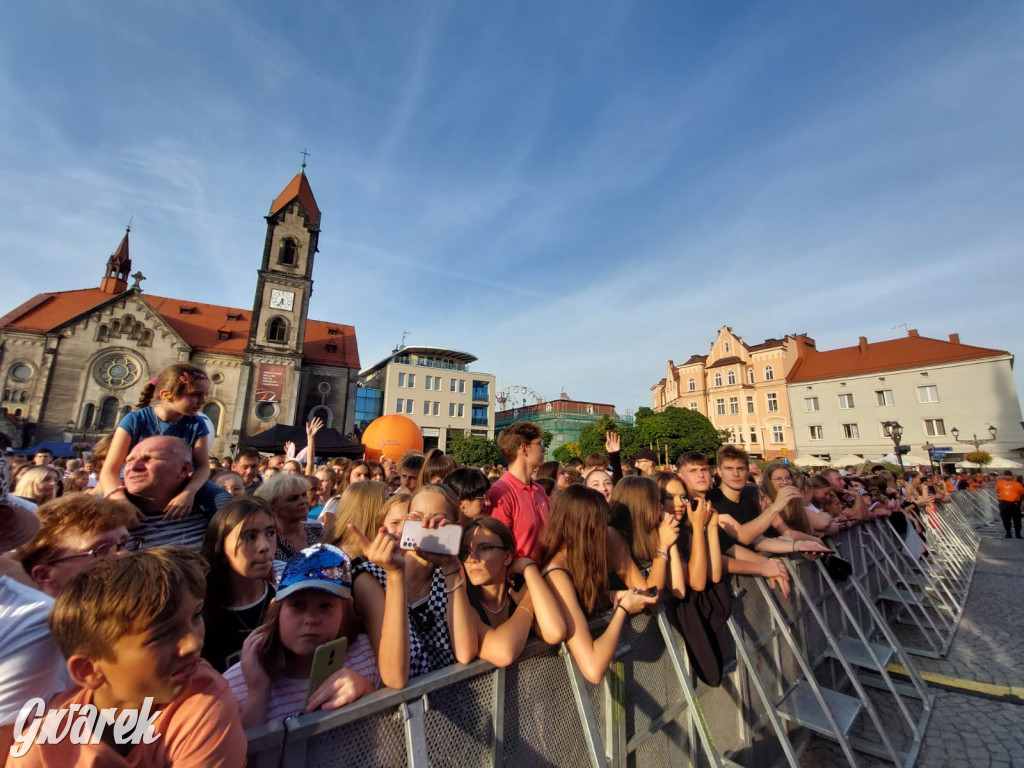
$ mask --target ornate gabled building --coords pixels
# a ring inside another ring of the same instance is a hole
[[[245,438],[277,423],[298,424],[316,414],[343,433],[352,432],[359,361],[355,329],[349,325],[307,319],[321,216],[304,170],[276,197],[266,218],[267,233],[251,311],[143,293],[140,273],[132,274],[128,231],[107,263],[99,288],[39,294],[0,318],[0,373],[4,380],[0,441],[8,440],[17,447],[41,440],[95,440],[111,431],[136,402],[143,386],[169,364],[186,360],[206,370],[211,379],[211,395],[205,411],[217,428],[212,452],[221,455]]]
[[[679,366],[669,359],[667,375],[651,388],[654,410],[659,412],[670,406],[695,410],[705,415],[717,429],[729,431],[734,443],[744,445],[753,457],[769,459],[792,454],[795,446],[786,385],[789,372],[806,349],[813,349],[815,342],[805,335],[788,335],[781,339],[768,339],[760,344],[749,345],[728,326],[722,326],[707,355],[694,354]]]

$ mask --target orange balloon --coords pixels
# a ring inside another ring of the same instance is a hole
[[[362,443],[365,447],[365,461],[379,461],[383,454],[396,461],[407,451],[412,450],[422,451],[424,443],[420,429],[412,419],[400,414],[380,416],[367,427],[362,436]]]

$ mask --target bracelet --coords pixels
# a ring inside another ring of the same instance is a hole
[[[443,576],[447,578],[448,577],[456,575],[461,573],[461,568],[457,568],[456,570],[449,573],[444,572],[442,571]]]
[[[657,554],[662,557],[667,561],[670,560],[669,552],[663,549],[658,549]]]
[[[797,541],[795,540],[791,543],[793,544],[792,551],[794,553],[798,552],[797,547]]]
[[[115,494],[126,490],[126,486],[122,485],[116,488],[105,495],[104,498],[107,499],[111,498]]]
[[[615,606],[613,610],[613,614],[615,609],[616,610],[620,608],[624,611],[625,614],[628,619],[629,614],[627,610],[622,605],[620,600]]]
[[[460,578],[460,580],[450,589],[445,590],[446,594],[452,594],[462,586],[466,583],[464,578]]]

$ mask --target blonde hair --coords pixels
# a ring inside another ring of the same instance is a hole
[[[142,632],[167,621],[179,611],[186,591],[200,601],[205,595],[206,561],[189,548],[166,546],[101,559],[89,569],[77,575],[61,592],[49,617],[50,632],[66,659],[77,653],[93,659],[113,659],[116,642],[125,634]]]
[[[372,542],[384,518],[384,508],[388,498],[387,485],[377,481],[368,480],[350,485],[341,495],[334,515],[328,515],[322,542],[342,548],[352,559],[363,555],[358,538],[347,528],[350,523]]]
[[[444,485],[438,484],[429,484],[419,486],[410,497],[410,504],[417,496],[427,493],[432,493],[440,495],[444,500],[448,519],[450,523],[457,523],[459,511],[459,500],[451,489]]]
[[[25,471],[18,480],[15,490],[15,495],[35,501],[39,498],[39,485],[45,480],[46,476],[52,473],[56,478],[58,484],[62,483],[61,473],[51,466],[35,466]],[[56,493],[56,486],[53,492]]]
[[[267,501],[272,508],[282,499],[299,492],[308,493],[310,485],[305,476],[279,472],[266,481],[255,491],[254,495]]]

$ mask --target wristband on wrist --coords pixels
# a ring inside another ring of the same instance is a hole
[[[624,612],[628,618],[629,613],[621,603],[619,600],[618,604],[617,602],[613,611],[621,608]]]
[[[667,561],[671,558],[670,557],[669,552],[663,549],[658,549],[657,554],[662,557]]]

